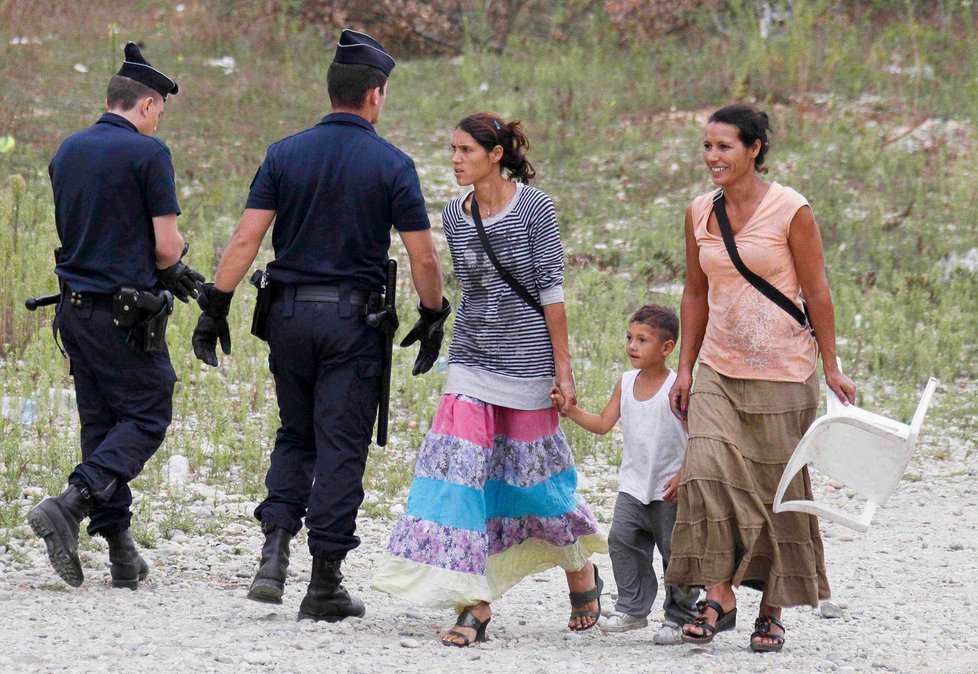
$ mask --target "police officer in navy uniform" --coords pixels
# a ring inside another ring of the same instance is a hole
[[[365,614],[364,604],[342,588],[341,561],[357,546],[356,515],[364,495],[362,481],[381,388],[385,335],[364,322],[370,301],[383,291],[392,227],[399,233],[408,254],[421,317],[409,337],[422,343],[413,373],[427,372],[437,357],[450,304],[442,297],[442,275],[416,170],[410,158],[374,132],[387,96],[387,79],[396,63],[376,40],[359,32],[344,29],[326,78],[332,111],[315,126],[271,145],[252,183],[245,211],[221,260],[213,285],[206,284],[198,301],[203,310],[193,337],[195,355],[206,363],[217,366],[216,344],[230,354],[230,337],[226,318],[234,289],[250,267],[271,224],[275,259],[268,266],[273,298],[268,317],[269,366],[275,380],[280,422],[266,478],[267,497],[254,512],[265,535],[259,568],[247,597],[256,601],[281,604],[289,557],[289,543],[305,522],[313,561],[311,578],[298,618],[331,621]]]
[[[107,538],[112,586],[135,589],[149,572],[129,533],[132,497],[129,485],[160,446],[171,420],[173,387],[176,377],[164,342],[149,353],[113,321],[112,298],[122,287],[151,293],[165,288],[186,303],[204,278],[180,260],[186,248],[177,227],[178,206],[170,152],[165,143],[154,137],[167,97],[178,92],[177,84],[146,61],[135,43],[125,45],[125,62],[108,84],[105,114],[92,126],[65,138],[48,167],[54,195],[56,226],[61,243],[55,270],[63,292],[54,323],[70,360],[80,421],[81,461],[69,476],[67,489],[57,497],[45,499],[28,513],[28,523],[45,542],[50,560],[57,574],[72,587],[81,586],[83,575],[77,551],[80,521],[88,514],[88,533]]]

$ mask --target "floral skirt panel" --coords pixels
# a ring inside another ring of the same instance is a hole
[[[553,408],[527,411],[491,405],[467,396],[446,393],[439,406],[433,424],[420,449],[406,510],[395,526],[387,549],[392,555],[379,569],[373,581],[373,588],[404,598],[419,606],[460,608],[481,601],[492,602],[524,577],[558,566],[572,572],[581,569],[593,552],[607,552],[607,544],[588,505],[576,494],[577,476],[571,452],[559,427],[559,419]]]

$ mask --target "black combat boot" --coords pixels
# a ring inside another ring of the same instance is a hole
[[[281,604],[289,561],[289,545],[293,536],[288,530],[274,525],[263,523],[262,528],[265,534],[265,541],[262,547],[260,565],[247,596],[251,600],[264,603]]]
[[[112,587],[136,590],[139,582],[144,581],[148,575],[149,568],[146,562],[138,553],[133,540],[128,530],[125,530],[106,538],[109,546],[110,573]]]
[[[78,553],[79,524],[91,508],[91,497],[87,487],[72,484],[59,496],[45,499],[27,513],[28,522],[36,534],[44,539],[49,559],[56,573],[70,586],[77,587],[82,585],[84,577]]]
[[[366,613],[364,604],[356,597],[350,595],[342,585],[343,576],[340,570],[341,561],[330,561],[314,557],[311,578],[306,595],[301,603],[297,620],[307,620],[336,622],[348,617],[362,617]]]

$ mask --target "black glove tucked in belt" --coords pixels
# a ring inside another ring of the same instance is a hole
[[[223,292],[214,287],[213,283],[203,283],[197,301],[202,311],[192,337],[192,344],[195,356],[206,364],[215,367],[219,364],[216,353],[216,347],[219,339],[223,352],[228,356],[231,352],[231,339],[227,318],[234,292]]]
[[[412,345],[415,341],[420,341],[419,352],[414,365],[412,373],[415,376],[429,371],[438,357],[444,334],[444,325],[451,311],[451,306],[448,300],[443,297],[441,310],[428,309],[419,303],[420,318],[400,344],[401,348]]]

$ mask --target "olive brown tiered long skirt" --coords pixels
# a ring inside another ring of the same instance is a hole
[[[672,537],[672,552],[665,583],[682,587],[709,587],[726,582],[762,590],[769,605],[783,607],[806,605],[816,606],[830,595],[817,519],[800,512],[773,513],[772,504],[786,462],[815,417],[818,398],[818,381],[814,373],[803,383],[732,379],[701,363],[689,402],[689,438],[678,495],[678,515]],[[784,500],[813,498],[807,467],[790,484]]]

